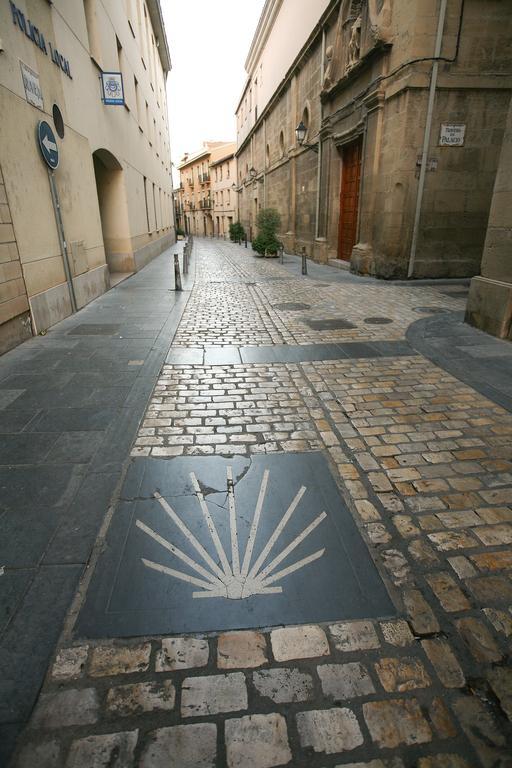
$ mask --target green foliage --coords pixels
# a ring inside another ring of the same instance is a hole
[[[281,224],[280,216],[276,209],[272,208],[265,208],[258,213],[257,220],[258,236],[252,240],[252,245],[253,249],[262,255],[269,254],[273,255],[276,254],[281,244],[277,238],[276,233]]]
[[[177,227],[176,230],[176,236],[185,236],[185,232],[181,227]]]
[[[240,222],[236,222],[229,225],[229,230],[230,240],[234,242],[238,242],[246,239],[246,235],[245,230],[243,226],[242,226]]]

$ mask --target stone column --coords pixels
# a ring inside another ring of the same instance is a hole
[[[511,100],[494,189],[481,267],[481,275],[472,279],[466,313],[466,322],[497,337],[512,340],[512,100]]]

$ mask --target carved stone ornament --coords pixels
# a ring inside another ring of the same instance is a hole
[[[391,28],[392,0],[368,0],[368,10],[371,34],[375,42],[387,43],[391,42],[392,32]]]
[[[351,27],[350,32],[350,36],[348,46],[348,57],[346,70],[348,70],[357,64],[360,59],[361,45],[361,25],[362,27],[361,17],[358,17]]]

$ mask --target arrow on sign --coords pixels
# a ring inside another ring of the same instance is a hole
[[[42,143],[47,151],[48,152],[52,151],[56,152],[57,151],[57,147],[56,143],[50,140],[48,136],[46,136],[42,139]]]

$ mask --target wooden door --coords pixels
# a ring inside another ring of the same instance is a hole
[[[339,234],[338,245],[338,258],[346,261],[350,260],[352,249],[357,239],[357,228],[362,150],[362,138],[342,148],[342,174],[340,196]]]

